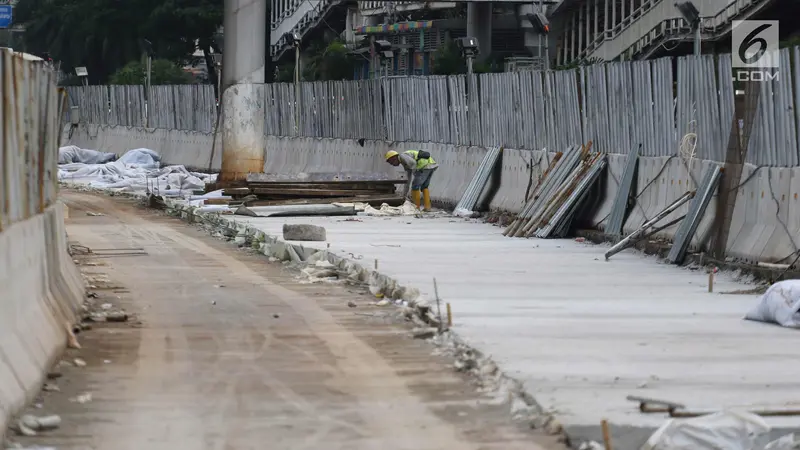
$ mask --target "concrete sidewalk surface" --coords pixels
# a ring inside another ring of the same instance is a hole
[[[616,426],[640,428],[639,438],[665,421],[665,414],[640,414],[637,404],[625,400],[628,394],[674,401],[698,409],[782,407],[800,404],[796,374],[800,369],[800,352],[794,331],[741,319],[757,302],[758,296],[733,293],[754,287],[723,272],[717,275],[713,293],[709,293],[707,272],[672,266],[628,249],[605,262],[603,254],[608,247],[567,240],[514,239],[501,236],[502,229],[471,220],[449,218],[361,217],[356,221],[334,218],[245,218],[237,216],[226,218],[280,237],[283,223],[309,223],[326,227],[328,243],[302,242],[304,246],[322,249],[329,245],[331,252],[369,267],[378,259],[380,272],[432,298],[434,276],[442,299],[452,304],[455,332],[476,348],[491,356],[507,374],[523,382],[545,410],[553,412],[566,427],[582,434],[605,418]],[[783,429],[800,427],[799,417],[769,418],[769,424]]]

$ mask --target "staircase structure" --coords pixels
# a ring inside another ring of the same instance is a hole
[[[645,59],[655,56],[659,51],[694,39],[690,25],[683,19],[671,0],[564,0],[549,13],[555,25],[557,41],[555,52],[556,64],[560,65],[587,59],[617,60]],[[700,28],[702,41],[716,41],[729,35],[734,20],[747,20],[776,0],[693,0],[702,17]]]
[[[280,59],[284,52],[291,48],[291,43],[285,37],[286,33],[291,33],[303,38],[308,32],[321,25],[336,6],[343,4],[344,0],[271,0],[270,33],[270,53],[274,60]]]

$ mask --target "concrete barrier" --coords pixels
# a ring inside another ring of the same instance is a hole
[[[10,81],[1,85],[2,96],[15,109],[3,116],[4,126],[0,133],[0,251],[0,435],[4,432],[11,418],[37,393],[46,374],[67,343],[69,326],[77,320],[76,316],[84,297],[84,288],[81,276],[67,252],[67,241],[64,223],[64,207],[57,202],[57,145],[60,134],[59,98],[55,83],[55,74],[38,62],[26,60],[5,50],[0,50],[0,68],[3,78]]]
[[[384,162],[383,155],[389,150],[425,149],[431,152],[441,167],[431,186],[432,199],[443,204],[454,205],[460,198],[486,152],[484,148],[429,143],[368,141],[361,147],[354,140],[317,138],[268,136],[266,142],[265,172],[329,171],[348,170],[357,171],[390,172],[396,170]],[[758,168],[748,164],[743,172],[728,245],[729,255],[748,261],[784,261],[795,254],[800,246],[800,174],[797,168]],[[170,130],[150,130],[122,127],[113,128],[81,125],[73,134],[70,143],[83,147],[121,153],[130,148],[147,147],[161,152],[167,162],[191,165],[210,160],[211,135]],[[719,163],[695,159],[691,177],[679,157],[640,157],[636,193],[638,198],[623,227],[625,232],[631,232],[699,182],[710,165]],[[491,208],[515,213],[521,211],[528,185],[534,185],[554,155],[539,151],[506,149],[503,154],[500,186],[491,203]],[[608,158],[608,170],[601,182],[601,195],[593,199],[587,212],[587,223],[602,229],[610,212],[626,162],[626,155],[610,154]],[[693,251],[702,248],[708,240],[716,208],[716,197],[710,204],[690,247]],[[660,232],[657,236],[670,239],[678,228],[674,226]],[[687,213],[688,203],[673,213],[668,219]],[[213,168],[219,168],[219,143]]]

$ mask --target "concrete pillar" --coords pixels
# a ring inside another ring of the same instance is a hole
[[[218,181],[231,181],[244,179],[248,173],[263,173],[265,149],[264,124],[265,119],[264,106],[265,57],[267,36],[266,9],[268,0],[224,0],[224,37],[222,86],[223,90],[222,100],[223,116],[222,127],[222,168]]]
[[[478,38],[479,52],[478,61],[483,61],[491,55],[492,21],[492,6],[491,2],[484,2],[482,3],[472,2],[467,3],[467,36]]]
[[[604,26],[603,31],[602,32],[607,33],[609,29],[610,12],[609,5],[609,4],[611,0],[604,0],[605,2]]]

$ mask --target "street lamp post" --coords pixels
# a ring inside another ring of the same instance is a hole
[[[693,3],[687,0],[687,1],[676,2],[675,6],[681,14],[685,20],[689,23],[693,30],[694,36],[694,40],[693,44],[694,48],[694,55],[698,57],[701,53],[701,23],[702,23],[699,11]]]
[[[294,49],[295,54],[294,77],[295,103],[295,129],[297,134],[299,134],[300,110],[299,106],[300,98],[300,51],[301,39],[299,35],[295,33],[287,32],[283,36]]]
[[[472,102],[475,96],[473,85],[475,83],[473,71],[473,62],[475,58],[479,53],[479,44],[477,38],[473,37],[464,37],[456,40],[458,46],[461,51],[461,55],[466,59],[467,71],[467,76],[466,80],[467,86],[467,112],[468,122],[471,128],[479,126],[475,116],[476,110],[472,108]]]

